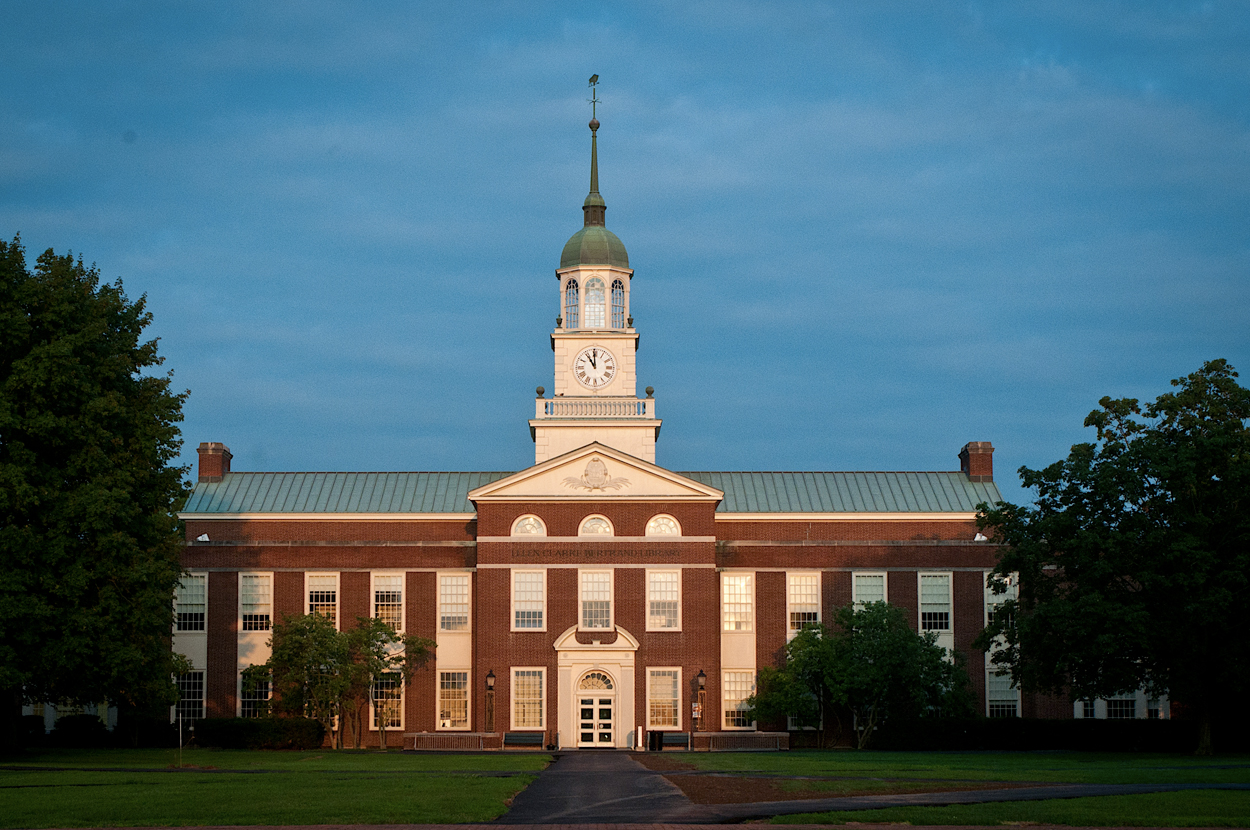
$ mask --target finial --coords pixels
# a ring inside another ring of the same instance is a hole
[[[584,215],[584,226],[605,226],[604,214],[607,206],[599,193],[597,161],[597,130],[600,125],[596,117],[597,100],[597,86],[599,77],[596,73],[590,77],[589,84],[592,91],[592,97],[589,101],[592,105],[592,118],[589,123],[592,134],[592,141],[590,191],[583,205]]]

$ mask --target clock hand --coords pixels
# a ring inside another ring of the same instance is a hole
[[[588,356],[592,368],[597,368],[596,358],[597,352],[593,348]]]

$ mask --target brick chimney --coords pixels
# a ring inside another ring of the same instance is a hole
[[[994,449],[991,443],[987,441],[974,441],[966,444],[961,450],[958,455],[961,465],[961,471],[973,482],[993,482],[993,463],[992,456]]]
[[[230,451],[222,442],[203,442],[198,446],[199,464],[198,482],[221,482],[224,475],[230,472],[232,455]]]

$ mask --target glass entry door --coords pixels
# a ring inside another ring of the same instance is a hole
[[[579,698],[579,747],[602,747],[609,748],[614,746],[614,697],[584,696]]]

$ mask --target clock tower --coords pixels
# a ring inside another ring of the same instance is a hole
[[[535,463],[539,463],[596,441],[652,463],[661,423],[655,416],[655,401],[648,387],[646,398],[638,398],[636,387],[636,353],[639,339],[630,310],[632,272],[624,245],[605,225],[606,204],[598,189],[597,152],[597,118],[588,123],[592,133],[590,191],[583,205],[584,226],[565,243],[556,275],[558,282],[558,313],[550,341],[554,354],[554,389],[550,399],[539,386],[535,416],[529,423],[535,446]]]

